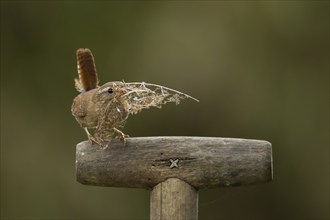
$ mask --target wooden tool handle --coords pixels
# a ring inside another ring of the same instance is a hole
[[[177,178],[189,184],[197,189],[211,188],[225,186],[236,186],[250,184],[264,183],[272,180],[272,150],[271,145],[268,141],[227,138],[198,137],[140,137],[136,138],[128,138],[126,144],[114,139],[106,150],[100,150],[99,146],[93,145],[88,141],[81,142],[77,145],[76,156],[76,170],[77,180],[83,184],[99,186],[125,187],[144,188],[151,188],[169,178]]]

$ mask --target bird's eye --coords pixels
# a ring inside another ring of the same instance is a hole
[[[109,88],[108,91],[109,94],[112,94],[113,93],[113,89],[111,88]]]

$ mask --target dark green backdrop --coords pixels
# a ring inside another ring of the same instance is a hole
[[[88,47],[94,52],[100,80],[104,82],[116,80],[152,82],[180,90],[200,99],[200,104],[186,99],[180,106],[169,104],[161,110],[153,109],[131,117],[124,131],[133,136],[179,135],[230,137],[269,140],[273,145],[274,167],[274,182],[263,185],[206,190],[200,192],[199,219],[329,219],[329,1],[323,1],[160,1],[156,2],[148,1],[1,1],[1,219],[144,219],[149,217],[149,191],[139,189],[107,188],[84,186],[75,181],[75,145],[87,137],[71,115],[70,109],[72,99],[77,95],[72,80],[77,75],[75,53],[78,47]]]

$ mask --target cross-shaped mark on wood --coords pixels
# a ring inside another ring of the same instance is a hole
[[[178,167],[179,159],[174,159],[176,160],[170,159],[170,164],[171,162],[170,167],[171,169],[176,167],[177,169]]]

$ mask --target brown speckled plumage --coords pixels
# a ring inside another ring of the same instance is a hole
[[[119,81],[106,83],[102,86],[98,86],[98,79],[92,52],[88,49],[78,49],[77,52],[79,79],[76,79],[76,88],[81,92],[78,96],[74,98],[71,110],[73,115],[82,128],[84,128],[90,140],[104,147],[103,143],[111,140],[114,136],[124,141],[127,136],[123,132],[118,130],[123,128],[129,114],[135,114],[146,108],[155,107],[159,108],[164,104],[171,102],[179,104],[181,99],[190,98],[198,102],[198,100],[188,95],[172,89],[154,84],[140,82],[127,83]],[[88,129],[95,129],[94,136],[89,133]]]

